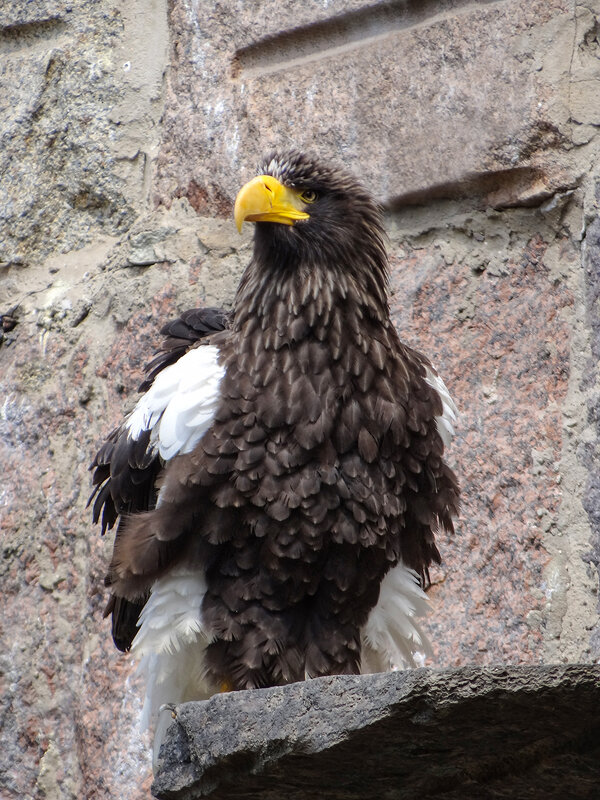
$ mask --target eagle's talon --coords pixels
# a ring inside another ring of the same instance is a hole
[[[159,715],[166,711],[170,711],[172,719],[177,719],[177,705],[173,703],[164,703],[159,708]]]

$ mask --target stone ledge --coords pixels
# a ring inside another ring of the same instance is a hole
[[[318,679],[283,687],[219,695],[205,702],[178,705],[161,752],[162,760],[152,791],[161,800],[191,798],[284,800],[384,798],[390,800],[439,797],[461,800],[493,798],[596,798],[600,781],[600,667],[587,665],[433,669],[369,676],[343,676]]]

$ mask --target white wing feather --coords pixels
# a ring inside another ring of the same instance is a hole
[[[449,446],[455,433],[454,426],[457,420],[458,410],[444,382],[434,369],[427,367],[426,372],[426,380],[428,384],[438,392],[443,406],[443,411],[441,416],[436,417],[437,428],[445,447]]]
[[[175,363],[167,367],[158,374],[149,390],[141,397],[125,424],[130,438],[137,440],[144,431],[151,430],[151,445],[165,462],[177,455],[190,452],[210,427],[219,401],[219,386],[225,370],[218,362],[218,347],[207,345],[191,349]]]

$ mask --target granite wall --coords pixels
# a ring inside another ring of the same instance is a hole
[[[600,484],[596,468],[600,436],[600,224],[600,2],[596,0],[405,0],[401,2],[310,0],[300,3],[180,0],[3,1],[0,11],[0,503],[2,604],[0,662],[1,798],[141,798],[149,795],[150,772],[147,743],[137,732],[141,700],[131,658],[113,650],[102,614],[102,579],[111,548],[89,524],[87,463],[102,438],[133,403],[141,368],[156,347],[161,321],[189,305],[229,303],[250,250],[249,232],[239,238],[231,221],[232,198],[267,148],[293,143],[346,163],[386,206],[395,320],[404,339],[427,353],[438,367],[462,410],[451,456],[465,495],[456,537],[440,542],[445,563],[433,574],[431,631],[436,650],[432,666],[594,661],[600,657],[597,590],[600,553]]]

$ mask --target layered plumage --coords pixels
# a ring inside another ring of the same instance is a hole
[[[375,670],[411,664],[417,652],[428,647],[416,621],[428,604],[419,582],[439,555],[434,536],[440,527],[450,531],[458,500],[457,480],[442,457],[453,431],[455,407],[443,383],[427,359],[401,342],[389,318],[387,262],[380,209],[353,176],[296,153],[269,156],[260,175],[239,193],[235,219],[256,221],[253,257],[242,278],[230,316],[214,309],[190,311],[166,328],[166,344],[149,367],[144,396],[96,456],[94,518],[110,528],[120,518],[107,583],[112,592],[113,636],[123,650],[131,645],[139,612],[143,610],[133,649],[142,653],[149,682],[148,711],[151,716],[159,703],[205,696],[222,688],[238,689],[280,684],[313,676]]]

